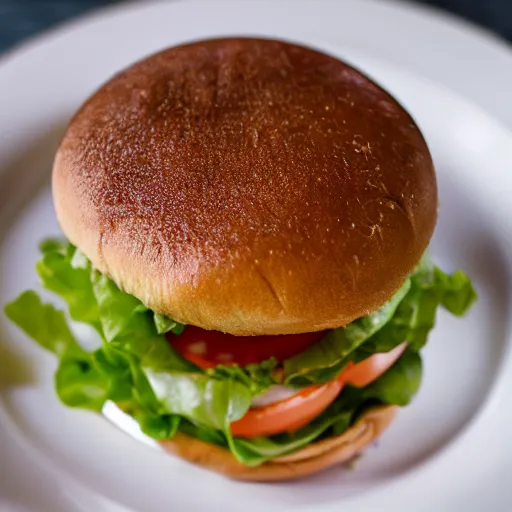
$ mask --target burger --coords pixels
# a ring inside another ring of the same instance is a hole
[[[101,412],[109,404],[133,418],[144,433],[174,455],[236,479],[267,481],[294,479],[352,459],[386,429],[398,408],[408,404],[421,386],[421,353],[439,306],[462,316],[477,297],[468,278],[461,270],[449,275],[433,264],[426,252],[435,226],[438,206],[435,172],[428,147],[413,119],[392,96],[360,72],[336,58],[302,46],[274,40],[247,38],[227,38],[201,41],[170,48],[132,65],[112,78],[85,102],[70,122],[57,151],[53,169],[53,194],[56,216],[67,239],[48,239],[41,243],[42,256],[36,267],[43,287],[63,298],[68,307],[67,314],[42,300],[35,291],[27,291],[5,307],[7,316],[44,348],[55,353],[59,361],[55,376],[56,393],[65,405]],[[87,348],[75,337],[75,322],[89,324],[97,332],[97,345]]]

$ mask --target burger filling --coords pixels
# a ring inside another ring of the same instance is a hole
[[[122,291],[111,279],[97,271],[80,251],[67,242],[48,240],[41,245],[42,258],[36,265],[43,287],[61,297],[67,304],[67,314],[50,304],[43,303],[36,292],[27,290],[5,308],[7,316],[44,348],[55,353],[59,360],[54,386],[61,401],[68,406],[100,411],[112,402],[135,419],[146,435],[158,440],[170,439],[179,432],[225,447],[242,463],[254,466],[300,449],[314,441],[342,434],[369,408],[383,404],[407,405],[419,389],[422,371],[420,352],[435,321],[436,311],[439,306],[458,316],[463,315],[477,297],[467,276],[460,270],[450,275],[439,269],[426,256],[393,297],[379,309],[341,328],[320,332],[289,335],[240,337],[181,324],[146,307],[136,298]],[[80,323],[90,324],[97,334],[97,345],[88,348],[78,342],[74,333]]]

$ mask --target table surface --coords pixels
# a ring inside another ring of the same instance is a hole
[[[21,42],[27,38],[64,21],[99,7],[115,3],[118,0],[0,0],[0,53]],[[411,0],[416,2],[434,6],[444,9],[479,24],[512,41],[512,0]]]

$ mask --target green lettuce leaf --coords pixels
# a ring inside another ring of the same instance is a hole
[[[42,254],[45,254],[51,252],[59,252],[65,254],[68,249],[72,245],[64,238],[44,238],[39,244],[39,249]]]
[[[211,378],[201,373],[185,373],[197,369],[174,352],[163,335],[159,335],[151,314],[135,299],[122,292],[114,283],[97,272],[92,272],[92,284],[100,318],[101,330],[105,336],[105,342],[101,348],[89,353],[82,349],[73,336],[64,314],[49,304],[43,304],[35,292],[26,292],[5,308],[7,315],[44,348],[55,353],[60,360],[56,376],[56,392],[65,405],[100,410],[108,399],[118,403],[138,420],[143,430],[155,437],[173,435],[179,423],[179,417],[184,417],[200,425],[216,429],[226,429],[230,422],[240,418],[249,408],[253,394],[240,380],[232,377],[219,379],[220,369],[216,378]],[[258,370],[255,364],[245,377]],[[109,317],[107,311],[113,311]]]
[[[55,390],[60,400],[69,407],[89,409],[100,412],[105,402],[109,397],[109,384],[110,378],[105,378],[95,367],[90,354],[84,353],[83,357],[79,359],[70,358],[62,359],[55,374]]]
[[[154,313],[154,321],[158,334],[164,334],[168,332],[172,332],[173,334],[178,335],[182,333],[185,327],[183,324],[179,323],[164,315],[158,313]]]
[[[160,414],[158,403],[142,369],[141,363],[153,369],[181,371],[197,371],[196,367],[175,352],[165,338],[159,332],[182,328],[179,324],[163,316],[154,314],[133,297],[123,292],[109,279],[93,269],[87,258],[70,244],[57,240],[47,240],[41,244],[42,257],[36,266],[44,287],[61,296],[68,304],[71,318],[88,324],[95,328],[104,341],[102,348],[90,353],[83,350],[76,341],[69,327],[64,313],[49,304],[43,304],[37,294],[32,291],[26,292],[4,308],[7,316],[43,347],[55,353],[60,361],[55,376],[56,393],[67,406],[101,410],[106,400],[122,403],[125,408],[129,408],[147,433],[160,439],[165,431],[169,435],[176,430],[180,418]]]
[[[143,336],[151,336],[156,329],[150,315],[147,314],[147,310],[138,299],[128,294],[122,292],[115,283],[106,276],[97,271],[92,271],[90,275],[94,297],[97,303],[100,320],[104,337],[107,342],[112,342],[115,338],[120,339],[127,336],[131,336],[135,332]]]
[[[73,336],[63,312],[58,310],[52,304],[43,304],[36,292],[26,291],[5,307],[5,312],[9,319],[13,322],[45,349],[54,353],[59,358],[60,363],[55,376],[55,384],[57,393],[62,402],[71,407],[79,407],[100,411],[108,395],[108,381],[95,366],[92,355],[82,349]]]
[[[69,327],[65,316],[63,312],[58,310],[51,304],[43,304],[39,296],[36,292],[28,290],[24,292],[15,300],[5,306],[4,310],[8,318],[21,328],[28,335],[35,340],[45,349],[52,352],[60,358],[68,356],[80,357],[84,352],[75,339]]]
[[[81,261],[75,256],[76,252],[73,247],[64,245],[56,240],[49,240],[40,245],[43,255],[35,266],[44,287],[60,296],[67,302],[71,319],[92,325],[102,335],[97,304],[95,299],[90,278],[90,265],[88,261]]]
[[[292,434],[288,433],[283,433],[275,436],[246,439],[233,437],[228,433],[226,436],[228,447],[236,458],[241,462],[249,466],[256,466],[277,457],[291,453],[304,447],[314,441],[336,424],[340,425],[342,424],[346,426],[340,433],[346,430],[350,426],[355,410],[345,410],[342,405],[341,397],[338,401],[320,416],[308,425],[297,431]]]
[[[429,333],[435,325],[436,314],[438,307],[442,306],[454,315],[463,316],[478,297],[468,277],[460,269],[451,275],[447,274],[433,264],[428,257],[424,257],[421,263],[411,277],[411,288],[388,323],[361,346],[361,350],[355,355],[354,360],[361,360],[376,352],[385,352],[395,347],[404,341],[408,342],[409,347],[416,351],[420,350],[426,342]]]
[[[228,446],[226,437],[223,431],[205,427],[203,426],[199,426],[185,419],[182,419],[179,425],[179,431],[190,436],[204,441],[210,443],[227,448],[229,448]]]
[[[252,394],[247,386],[233,379],[221,380],[210,378],[202,374],[172,372],[158,373],[151,371],[147,371],[149,382],[154,389],[162,411],[184,417],[194,424],[221,430],[227,429],[230,423],[239,419],[246,413],[250,406],[252,398]]]
[[[183,329],[183,325],[163,315],[153,313],[136,298],[124,292],[110,279],[93,268],[90,262],[83,253],[72,245],[56,239],[50,239],[43,242],[40,247],[43,256],[36,266],[44,287],[62,297],[68,303],[71,319],[87,323],[94,327],[104,341],[125,350],[142,359],[145,365],[157,369],[169,369],[183,371],[197,371],[197,367],[183,358],[175,351],[161,334],[168,332],[180,333]]]
[[[229,379],[240,382],[250,389],[252,395],[257,395],[262,393],[268,389],[271,385],[278,383],[275,371],[278,365],[278,361],[273,357],[268,360],[257,364],[250,364],[244,367],[241,367],[235,364],[230,366],[221,365],[205,370],[205,372],[209,377],[221,380]]]
[[[170,332],[180,334],[183,330],[183,325],[163,315],[150,311],[136,298],[120,290],[116,284],[106,276],[93,269],[90,262],[83,253],[72,245],[57,239],[47,239],[39,245],[43,256],[35,265],[44,287],[60,296],[67,302],[71,319],[92,325],[107,341],[111,341],[135,330],[140,332],[144,331],[159,334]],[[155,329],[147,324],[153,322]]]
[[[145,433],[157,439],[164,439],[174,435],[179,424],[179,416],[161,413],[160,405],[137,358],[130,353],[116,348],[114,344],[107,344],[93,352],[87,352],[78,343],[71,332],[64,313],[50,304],[43,304],[38,294],[32,291],[27,291],[5,307],[6,315],[41,346],[55,354],[60,361],[55,375],[55,387],[58,397],[66,406],[90,409],[100,412],[107,400],[112,400],[131,412]],[[151,348],[145,347],[151,353]]]

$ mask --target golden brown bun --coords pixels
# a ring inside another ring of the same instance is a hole
[[[229,451],[221,447],[178,433],[172,440],[161,443],[166,450],[188,461],[237,480],[266,481],[280,481],[296,479],[324,470],[334,465],[349,461],[357,455],[369,444],[381,435],[391,422],[396,412],[397,406],[383,406],[368,410],[353,426],[340,436],[316,442],[292,454],[275,459],[256,467],[249,467],[237,461]]]
[[[339,327],[381,306],[401,285],[427,247],[435,225],[437,208],[436,179],[428,148],[416,124],[394,98],[357,71],[337,59],[306,48],[277,41],[250,39],[226,39],[204,41],[169,49],[137,63],[113,78],[85,103],[69,125],[56,156],[53,172],[53,193],[58,220],[69,240],[85,252],[95,266],[152,309],[185,323],[240,335],[294,333]]]

